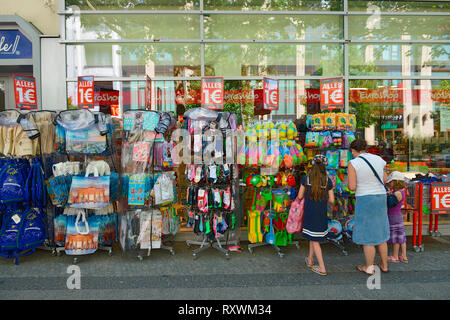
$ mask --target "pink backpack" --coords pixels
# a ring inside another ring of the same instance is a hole
[[[287,232],[291,234],[294,233],[301,232],[303,227],[304,205],[304,199],[300,200],[299,199],[295,199],[292,203],[290,209],[287,222],[286,224],[286,228]]]

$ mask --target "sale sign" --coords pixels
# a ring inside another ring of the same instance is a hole
[[[146,110],[151,110],[151,78],[148,76],[146,76],[145,96],[145,106]]]
[[[13,75],[15,98],[16,108],[21,109],[26,109],[28,110],[33,109],[37,109],[37,104],[36,85],[34,77],[18,75]]]
[[[93,109],[94,107],[94,77],[92,76],[81,76],[79,77],[78,78],[78,107],[79,109],[86,108]]]
[[[325,110],[342,109],[344,108],[344,89],[343,78],[331,78],[327,79],[320,79],[320,96],[321,110]]]
[[[432,204],[431,213],[434,214],[450,214],[450,182],[436,182],[431,184],[431,200]]]
[[[224,81],[223,77],[203,77],[201,80],[201,107],[214,110],[222,110],[224,101]]]
[[[278,110],[279,108],[279,95],[278,80],[264,77],[263,80],[263,108],[266,110]]]

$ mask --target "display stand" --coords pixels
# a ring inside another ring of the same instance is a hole
[[[54,123],[57,127],[57,152],[68,161],[64,163],[56,161],[54,166],[58,164],[71,164],[72,173],[62,172],[57,176],[72,176],[70,189],[71,195],[67,194],[68,201],[62,205],[54,204],[54,213],[56,208],[75,209],[83,212],[82,217],[95,224],[94,231],[89,229],[86,221],[84,227],[86,231],[75,233],[68,231],[72,214],[60,213],[66,217],[63,237],[64,246],[58,245],[61,241],[55,241],[55,248],[54,253],[59,257],[63,252],[73,257],[73,264],[78,263],[81,256],[91,254],[99,250],[107,252],[112,257],[113,250],[112,243],[116,240],[117,216],[116,192],[110,193],[113,189],[118,191],[118,181],[113,181],[110,177],[118,177],[117,169],[114,159],[114,151],[111,141],[111,124],[109,116],[100,112],[94,113],[87,110],[73,110],[61,111]],[[91,173],[99,179],[92,186],[86,182],[90,175],[87,171],[96,171]],[[97,164],[105,171],[99,175]],[[99,234],[103,232],[104,242],[100,242]],[[75,177],[80,180],[78,185],[74,185]],[[77,229],[77,221],[79,217],[78,215],[74,225]],[[62,114],[69,111],[69,117]],[[78,119],[82,119],[80,123],[75,124]],[[72,139],[69,146],[68,138]],[[103,205],[94,205],[98,202]],[[113,225],[114,231],[110,231]],[[106,216],[108,221],[104,222]],[[67,169],[67,165],[62,167]]]
[[[234,149],[227,148],[226,135],[235,129],[236,116],[231,113],[215,111],[203,108],[195,108],[187,111],[184,116],[186,127],[189,131],[192,154],[188,155],[195,160],[186,166],[186,179],[191,182],[187,190],[187,199],[189,215],[188,228],[192,227],[195,234],[202,235],[202,240],[186,240],[187,248],[196,245],[200,246],[192,251],[193,258],[197,259],[199,253],[212,248],[224,254],[226,258],[230,259],[230,250],[223,247],[231,244],[239,247],[239,240],[229,238],[237,226],[236,202],[238,186],[237,182],[238,170],[235,164],[229,164],[225,161],[234,155]],[[209,149],[211,158],[207,158],[206,153]],[[209,135],[204,134],[208,130]]]
[[[189,248],[193,245],[198,245],[199,248],[192,250],[192,255],[194,260],[198,258],[198,254],[210,248],[214,249],[225,255],[226,259],[230,259],[230,251],[224,248],[223,246],[228,245],[232,245],[239,246],[239,240],[232,240],[222,241],[215,236],[213,240],[204,232],[202,241],[188,240],[186,242],[187,247]],[[201,187],[208,191],[212,189],[223,188],[230,185],[226,184],[197,184],[191,183],[190,188]],[[220,214],[221,218],[225,214],[231,213],[227,210],[219,209],[220,210],[210,208],[207,215],[204,216],[207,217],[210,215]],[[234,185],[231,189],[231,201],[235,201],[235,196]],[[230,177],[233,177],[235,173],[234,170],[234,165],[230,165]],[[195,206],[197,205],[192,202],[191,210],[195,210],[196,214],[201,214]],[[231,230],[227,228],[223,237],[227,236],[228,237]]]
[[[176,192],[172,189],[171,198],[161,198],[162,189],[169,190],[174,187],[175,174],[172,166],[166,167],[163,160],[163,147],[166,143],[163,135],[169,132],[173,118],[170,114],[144,110],[131,110],[124,113],[124,121],[122,145],[122,163],[121,178],[122,182],[121,197],[120,241],[122,248],[125,252],[130,251],[138,260],[143,261],[145,256],[149,256],[154,248],[169,251],[171,255],[175,254],[174,248],[165,244],[166,236],[178,230],[163,231],[164,218],[168,218],[163,213],[164,208],[173,208],[174,196]],[[160,182],[163,177],[169,185],[165,184],[163,188]],[[174,214],[174,222],[179,217]]]

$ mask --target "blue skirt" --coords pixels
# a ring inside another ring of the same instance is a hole
[[[385,193],[378,195],[369,195],[356,197],[355,215],[353,235],[353,242],[362,245],[379,245],[389,240],[390,234],[389,222],[387,210],[387,202]]]

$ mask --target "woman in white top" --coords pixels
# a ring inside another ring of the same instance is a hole
[[[386,182],[387,177],[384,171],[386,163],[381,157],[372,154],[366,153],[367,143],[363,140],[356,140],[351,143],[350,148],[354,159],[350,161],[348,169],[348,179],[349,189],[355,191],[356,200],[353,236],[353,242],[363,246],[365,256],[366,264],[357,266],[357,270],[370,274],[374,274],[374,261],[377,247],[382,261],[378,265],[382,272],[388,272],[388,249],[387,242],[390,238],[389,223],[387,212],[386,188],[376,176],[367,162],[368,161],[377,173],[379,178]]]

